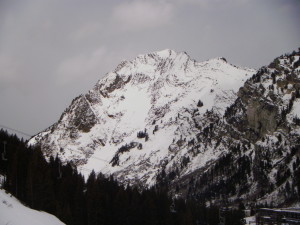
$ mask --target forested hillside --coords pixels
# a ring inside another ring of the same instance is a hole
[[[70,164],[62,165],[59,159],[51,157],[48,163],[44,158],[39,148],[33,149],[27,148],[24,142],[2,130],[0,132],[0,151],[1,155],[0,162],[0,173],[6,177],[4,184],[4,189],[11,193],[26,205],[34,209],[46,211],[56,216],[65,223],[69,225],[76,225],[87,224],[91,225],[102,224],[126,224],[134,225],[147,224],[151,225],[160,224],[176,224],[180,225],[199,224],[218,224],[218,208],[214,207],[206,208],[205,206],[193,201],[186,201],[179,199],[175,200],[167,195],[167,190],[156,187],[141,191],[133,187],[124,187],[119,185],[112,177],[107,178],[100,174],[97,175],[92,171],[86,182],[75,166]],[[236,212],[234,218],[239,221],[242,215]]]

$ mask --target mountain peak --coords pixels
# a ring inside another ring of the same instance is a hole
[[[137,183],[141,181],[146,185],[154,184],[158,171],[165,159],[170,166],[178,161],[172,158],[175,143],[180,143],[184,135],[187,142],[197,139],[195,132],[197,126],[193,120],[194,115],[197,111],[200,120],[207,111],[214,110],[222,116],[227,106],[235,100],[237,91],[244,81],[255,72],[235,67],[220,60],[200,62],[191,59],[186,53],[168,49],[139,56],[132,60],[123,62],[114,70],[98,82],[96,86],[86,94],[75,99],[58,122],[48,129],[31,139],[30,144],[39,143],[48,156],[58,154],[62,161],[72,161],[79,165],[79,169],[90,169],[107,174],[114,174],[119,181]],[[148,161],[154,164],[150,173],[144,164]],[[186,154],[187,148],[182,146],[176,150]],[[125,169],[129,173],[121,173]],[[195,166],[199,165],[195,160]],[[103,159],[101,162],[97,158]],[[131,173],[135,177],[130,177]],[[200,100],[202,104],[198,104]]]
[[[153,52],[156,53],[159,57],[164,58],[169,58],[173,56],[177,55],[179,54],[175,51],[170,49],[164,49],[164,50]]]
[[[182,56],[187,59],[190,59],[189,55],[185,52],[178,52],[174,50],[170,49],[163,49],[165,50],[156,51],[149,53],[145,54],[141,54],[136,57],[135,60],[138,60],[148,58],[146,59],[151,58],[157,60],[155,61],[168,60],[173,60],[177,58],[178,57]],[[147,60],[146,63],[148,62]]]

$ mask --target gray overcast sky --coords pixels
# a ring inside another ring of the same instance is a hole
[[[91,89],[96,82],[108,72],[112,70],[122,60],[131,59],[138,55],[168,48],[178,51],[185,51],[193,58],[200,61],[215,57],[223,56],[232,64],[256,68],[267,64],[277,56],[289,52],[300,47],[300,0],[129,0],[125,1],[117,0],[0,0],[0,124],[8,126],[32,134],[39,132],[58,120],[59,116],[76,96]]]

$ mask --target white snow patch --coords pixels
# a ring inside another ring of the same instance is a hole
[[[0,225],[22,225],[26,224],[35,225],[61,225],[65,224],[63,223],[56,217],[52,215],[45,212],[34,210],[27,207],[22,204],[15,198],[9,194],[7,194],[4,190],[0,189]]]
[[[0,187],[1,189],[3,185],[5,180],[5,176],[4,176],[0,174]]]
[[[293,107],[291,113],[292,114],[297,117],[300,118],[300,99],[296,99],[294,102]]]
[[[250,217],[243,218],[245,219],[245,225],[254,224],[256,224],[256,216],[252,216]]]

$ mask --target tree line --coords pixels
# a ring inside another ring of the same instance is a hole
[[[3,188],[12,194],[24,204],[31,208],[48,212],[58,217],[60,220],[69,225],[136,225],[144,224],[155,225],[183,225],[219,224],[218,207],[206,207],[205,204],[190,200],[177,199],[173,199],[168,195],[168,191],[166,187],[161,188],[157,186],[144,190],[140,190],[136,187],[125,187],[119,184],[111,177],[106,177],[102,174],[96,174],[93,170],[86,181],[76,168],[72,163],[63,164],[58,157],[51,157],[47,162],[39,148],[35,148],[27,147],[25,142],[21,140],[15,135],[10,135],[6,132],[0,129],[0,173],[6,177]]]

